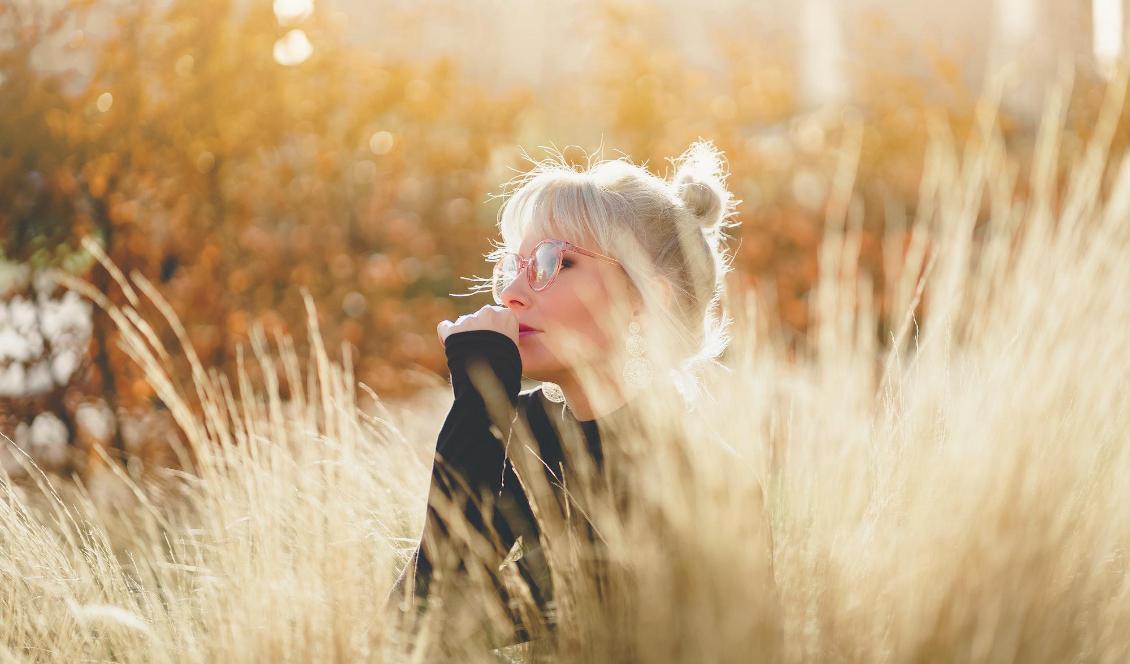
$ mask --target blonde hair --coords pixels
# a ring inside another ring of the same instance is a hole
[[[729,344],[728,330],[732,321],[724,305],[724,275],[731,269],[723,242],[726,228],[738,225],[730,219],[737,204],[724,185],[727,174],[721,152],[709,141],[698,140],[671,162],[675,173],[667,180],[624,158],[594,161],[592,155],[583,169],[571,166],[560,152],[544,160],[533,161],[533,168],[504,185],[504,202],[499,212],[498,223],[502,240],[486,258],[496,260],[507,251],[516,252],[528,230],[535,227],[619,260],[648,310],[666,322],[682,353],[675,378],[697,395],[699,369],[714,362]],[[663,307],[652,281],[657,277],[668,284],[673,307]]]

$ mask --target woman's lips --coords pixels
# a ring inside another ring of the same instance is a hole
[[[523,324],[520,324],[519,329],[519,338],[523,337],[538,333],[541,331]]]

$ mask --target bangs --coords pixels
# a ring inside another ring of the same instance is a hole
[[[508,199],[501,210],[499,226],[502,240],[490,257],[496,259],[504,252],[517,252],[526,237],[562,239],[598,250],[605,248],[593,218],[601,216],[599,210],[592,209],[598,200],[594,192],[585,191],[592,185],[577,181],[566,173],[547,173],[530,180]]]

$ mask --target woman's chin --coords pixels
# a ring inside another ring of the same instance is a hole
[[[523,374],[527,379],[547,381],[552,379],[545,377],[558,374],[561,368],[558,362],[552,357],[549,358],[545,357],[544,351],[540,349],[536,351],[524,348],[520,348],[520,356],[522,364]]]
[[[520,353],[522,365],[522,372],[525,377],[536,380],[545,380],[539,376],[545,375],[544,367],[542,363],[533,358],[529,358],[526,353]]]

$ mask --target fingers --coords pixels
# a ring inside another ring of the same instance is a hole
[[[445,320],[438,324],[436,330],[441,344],[446,343],[446,338],[456,332],[476,330],[495,330],[506,334],[512,338],[517,339],[517,328],[516,317],[513,311],[506,307],[498,305],[485,305],[475,312],[459,316],[455,321]]]

